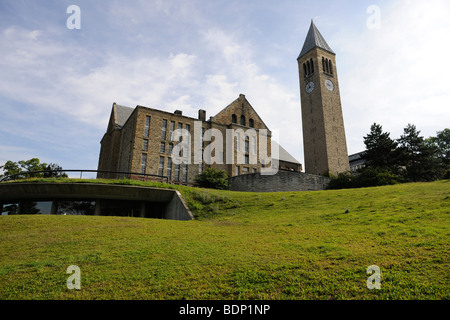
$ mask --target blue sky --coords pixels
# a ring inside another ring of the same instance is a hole
[[[446,0],[414,1],[403,0],[377,1],[228,0],[160,1],[153,0],[99,1],[0,0],[0,165],[9,160],[17,161],[38,157],[44,162],[57,163],[66,169],[96,169],[101,139],[105,131],[113,102],[133,107],[139,104],[172,112],[180,108],[185,115],[196,117],[198,108],[205,109],[208,117],[214,115],[243,93],[271,130],[279,130],[280,144],[303,164],[299,83],[296,59],[301,49],[312,19],[336,54],[339,80],[349,154],[364,150],[363,136],[367,134],[372,123],[377,122],[395,138],[399,137],[407,123],[414,123],[426,138],[449,126],[450,85],[447,79],[450,69],[448,61],[450,25],[450,2]],[[67,29],[66,22],[70,15],[66,11],[70,5],[77,5],[81,10],[81,29]],[[378,29],[371,28],[368,24],[374,13],[367,9],[373,4],[379,9]]]

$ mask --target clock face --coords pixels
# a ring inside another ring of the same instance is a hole
[[[330,91],[333,91],[334,89],[334,85],[332,81],[330,80],[326,80],[325,83],[326,88]]]
[[[306,86],[306,91],[307,93],[311,93],[314,89],[315,85],[314,86],[314,82],[309,82]]]

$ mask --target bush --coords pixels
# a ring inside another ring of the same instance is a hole
[[[366,167],[357,173],[353,175],[350,173],[342,173],[335,177],[332,177],[327,189],[342,189],[355,188],[376,186],[391,185],[401,182],[401,177],[388,170],[368,168]]]
[[[195,182],[199,187],[215,189],[226,190],[230,188],[230,184],[228,180],[228,174],[224,171],[212,168],[208,168],[196,177]]]
[[[447,169],[444,174],[443,179],[450,179],[450,169]]]

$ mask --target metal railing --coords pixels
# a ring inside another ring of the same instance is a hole
[[[80,179],[84,179],[82,177],[83,173],[91,172],[100,173],[114,174],[128,176],[129,179],[131,179],[131,176],[142,177],[147,181],[147,178],[150,177],[160,178],[164,179],[166,183],[169,183],[169,177],[165,176],[133,172],[116,171],[98,170],[90,170],[80,169],[68,170],[60,169],[58,170],[54,170],[32,171],[22,172],[15,174],[3,177],[0,182],[9,181],[23,178],[28,175],[32,177],[37,174],[42,174],[42,176],[38,176],[38,178],[63,178],[65,173],[70,172],[80,172]],[[53,174],[51,173],[60,173],[58,174]]]

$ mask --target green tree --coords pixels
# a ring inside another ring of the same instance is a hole
[[[436,151],[437,156],[442,162],[444,169],[450,169],[450,129],[447,128],[441,131],[438,131],[436,137],[431,137],[425,141],[430,147],[434,147],[438,150]]]
[[[198,175],[195,180],[197,185],[200,187],[216,189],[220,189],[224,190],[229,189],[230,186],[227,173],[224,171],[213,168],[208,168]]]
[[[364,144],[366,145],[366,149],[362,156],[362,157],[366,162],[366,166],[375,169],[379,169],[390,170],[394,172],[398,170],[398,163],[397,142],[390,138],[390,132],[383,132],[381,125],[375,123],[371,126],[369,134],[364,137]]]
[[[405,169],[404,175],[407,180],[415,182],[418,181],[430,181],[438,179],[442,174],[442,167],[441,162],[437,156],[438,152],[437,148],[431,145],[426,143],[424,138],[420,134],[415,125],[409,124],[404,129],[403,135],[397,140],[400,154],[400,160]]]
[[[9,160],[2,166],[0,166],[0,170],[3,170],[3,174],[0,175],[0,179],[5,177],[20,174],[14,178],[17,179],[21,179],[33,177],[68,177],[64,172],[54,172],[54,170],[63,170],[59,165],[51,163],[50,164],[44,163],[40,163],[40,160],[37,158],[33,158],[28,160],[23,160],[16,162]],[[25,174],[25,172],[34,172],[36,171],[47,171],[45,172],[35,173],[29,174]]]

